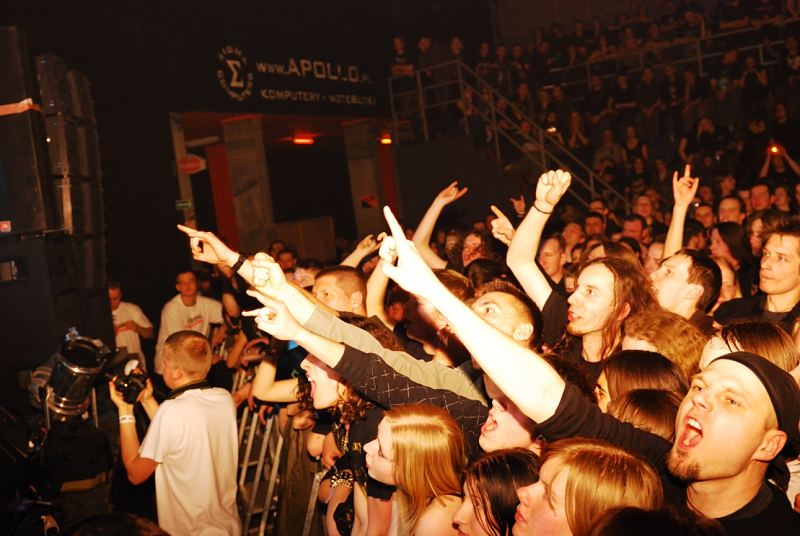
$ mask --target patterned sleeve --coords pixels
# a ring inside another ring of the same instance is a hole
[[[347,380],[359,391],[380,405],[388,408],[409,403],[423,403],[441,407],[446,410],[461,427],[470,456],[478,452],[478,441],[481,427],[488,417],[488,409],[478,401],[466,398],[446,389],[435,389],[417,383],[388,366],[379,356],[345,345],[345,351],[342,358],[333,370]]]

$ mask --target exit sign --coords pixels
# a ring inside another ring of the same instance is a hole
[[[189,199],[190,200],[176,200],[175,203],[176,210],[194,210],[194,204],[193,200]]]

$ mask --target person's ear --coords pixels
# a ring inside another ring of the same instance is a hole
[[[518,326],[517,327],[512,334],[512,338],[516,341],[524,342],[530,340],[533,335],[533,325],[529,323],[525,323]]]
[[[363,299],[363,295],[361,291],[357,291],[352,294],[350,298],[351,302],[352,311],[357,311],[362,307]]]
[[[776,458],[785,445],[787,440],[787,434],[780,430],[775,429],[765,432],[764,439],[762,443],[753,455],[753,459],[760,461],[768,462]]]
[[[693,300],[699,300],[704,293],[704,289],[701,285],[693,284],[689,284],[686,295],[687,298]]]

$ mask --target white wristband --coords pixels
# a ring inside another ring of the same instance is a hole
[[[135,423],[135,417],[132,415],[123,415],[119,417],[119,422],[122,423]]]

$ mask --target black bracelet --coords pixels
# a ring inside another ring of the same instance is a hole
[[[539,209],[534,200],[533,205],[533,207],[539,212],[543,214],[548,215],[552,214],[552,210],[551,212],[546,212]]]
[[[234,273],[238,273],[239,269],[240,270],[247,258],[244,254],[240,253],[237,262],[231,267]]]

